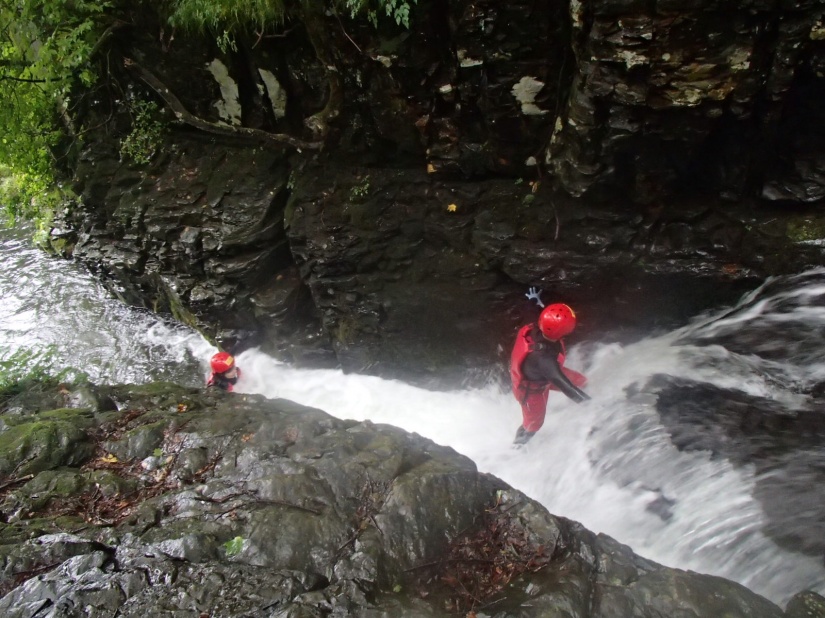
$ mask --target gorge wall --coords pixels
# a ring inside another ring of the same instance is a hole
[[[520,1],[419,0],[412,10],[409,29],[379,21],[379,27],[332,11],[286,22],[277,35],[239,35],[222,49],[215,35],[179,33],[143,4],[123,7],[100,59],[101,80],[95,90],[78,94],[75,118],[85,135],[69,171],[79,199],[56,219],[52,245],[88,265],[125,301],[172,313],[235,352],[253,344],[291,362],[433,382],[468,377],[470,369],[496,365],[518,325],[537,311],[523,296],[530,285],[545,289],[543,299],[571,302],[579,314],[581,338],[674,324],[707,306],[730,299],[762,278],[821,263],[820,239],[825,238],[825,110],[825,42],[825,2],[688,0]],[[121,143],[139,126],[138,102],[155,102],[162,145],[146,164],[121,154]]]

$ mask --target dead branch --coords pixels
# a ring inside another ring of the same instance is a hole
[[[50,83],[54,81],[58,81],[65,78],[44,79],[22,78],[6,74],[2,74],[0,77],[0,81],[4,81],[6,80],[24,83],[40,84],[41,83]]]
[[[410,572],[432,567],[439,567],[448,564],[470,564],[474,563],[487,564],[495,564],[495,560],[474,558],[450,558],[452,559],[447,559],[430,562],[408,568],[403,572]]]
[[[256,43],[252,45],[252,49],[255,49],[260,42],[264,39],[278,39],[285,38],[295,29],[295,25],[281,33],[275,33],[267,35],[265,34],[263,29],[259,32],[255,32],[258,36]]]
[[[159,95],[173,112],[178,120],[204,132],[225,136],[249,138],[269,145],[281,147],[288,145],[300,150],[305,149],[319,149],[323,148],[323,142],[308,142],[298,139],[286,134],[271,133],[257,129],[245,127],[234,127],[204,120],[189,112],[178,98],[152,73],[129,58],[124,58],[125,67],[133,71],[151,88]]]
[[[9,487],[19,484],[24,483],[34,478],[34,474],[29,474],[22,477],[15,479],[10,480],[0,485],[0,491],[4,490]]]
[[[280,506],[291,508],[307,512],[316,515],[323,515],[322,511],[293,503],[287,501],[271,499],[260,499],[260,498],[255,501],[258,504],[262,504]]]
[[[364,53],[361,49],[357,44],[350,36],[346,31],[343,24],[337,11],[333,9],[332,11],[339,25],[341,30],[344,35],[349,41],[355,47],[359,53]]]
[[[303,14],[303,22],[306,33],[318,59],[325,68],[329,90],[327,102],[324,109],[306,119],[304,123],[314,134],[323,137],[327,135],[330,129],[329,124],[340,115],[344,94],[343,81],[335,58],[334,47],[330,39],[330,35],[325,22],[324,13],[320,4],[308,3]]]
[[[269,505],[282,506],[308,512],[315,515],[322,515],[322,511],[283,500],[258,498],[257,491],[244,490],[242,491],[230,494],[221,498],[214,498],[207,496],[197,496],[192,499],[205,502],[212,504],[223,504],[232,500],[244,497],[248,497],[252,499],[253,504],[260,505]],[[237,506],[228,511],[235,510],[241,507]]]

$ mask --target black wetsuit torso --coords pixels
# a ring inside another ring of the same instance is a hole
[[[232,391],[238,379],[238,375],[232,378],[228,378],[222,374],[214,374],[206,386],[219,388],[223,390]]]
[[[522,373],[527,380],[534,382],[552,383],[565,395],[576,402],[580,402],[591,398],[587,394],[572,383],[562,371],[558,361],[558,355],[564,351],[560,341],[551,341],[544,338],[536,326],[531,334],[534,344],[534,348],[525,358],[521,366]]]

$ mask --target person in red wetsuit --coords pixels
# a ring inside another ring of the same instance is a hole
[[[543,424],[550,390],[557,390],[578,403],[590,398],[581,388],[587,383],[584,375],[564,367],[566,353],[563,337],[573,331],[576,325],[576,315],[568,305],[558,303],[549,305],[543,309],[536,323],[523,326],[519,331],[511,355],[510,370],[513,393],[522,406],[523,422],[516,434],[514,444],[521,445],[531,439]]]
[[[210,365],[212,372],[207,381],[207,387],[217,387],[230,392],[234,390],[234,386],[241,375],[241,371],[236,365],[234,357],[225,352],[218,352],[210,359]]]

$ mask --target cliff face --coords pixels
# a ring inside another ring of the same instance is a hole
[[[274,37],[249,37],[221,50],[213,38],[174,33],[144,7],[125,12],[115,41],[106,53],[100,89],[86,96],[77,117],[88,130],[73,172],[79,200],[59,221],[54,237],[98,273],[126,300],[174,313],[233,348],[258,344],[288,360],[429,381],[494,362],[517,324],[535,313],[522,295],[530,285],[545,289],[544,299],[575,303],[585,338],[606,326],[620,329],[678,320],[693,311],[724,299],[768,274],[794,271],[820,262],[825,220],[817,209],[825,193],[825,116],[819,104],[825,91],[824,2],[598,2],[420,2],[413,7],[410,29],[371,26],[336,14],[309,15]],[[120,143],[136,125],[135,104],[154,100],[162,110],[163,146],[146,165],[119,155]]]

